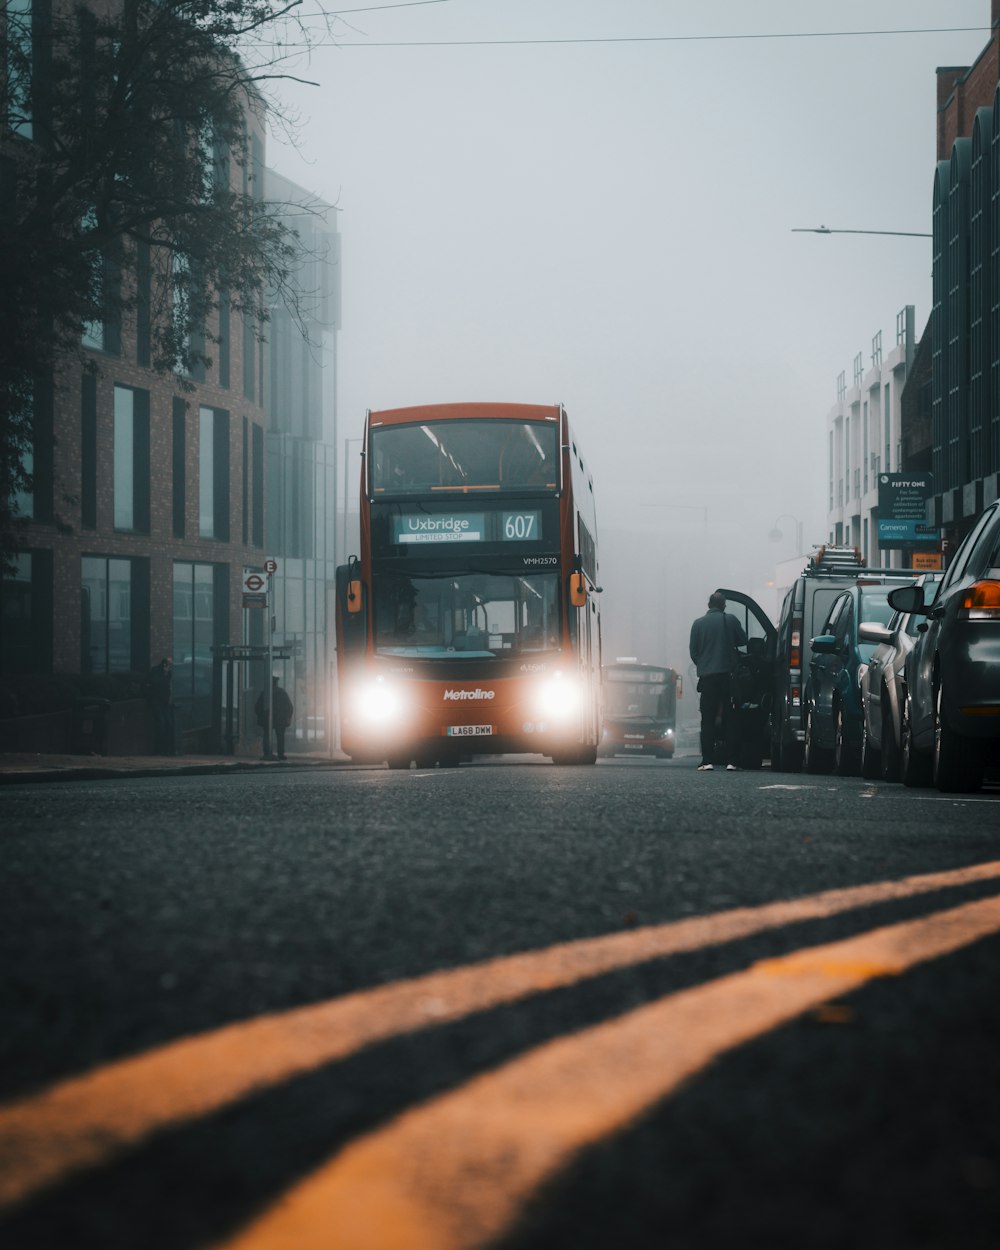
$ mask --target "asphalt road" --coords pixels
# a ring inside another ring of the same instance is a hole
[[[1000,1235],[1000,790],[962,798],[848,779],[695,772],[695,759],[602,761],[596,768],[559,768],[529,757],[434,772],[355,768],[7,787],[0,796],[0,1243],[8,1250],[187,1250],[193,1248],[380,1250],[457,1247],[755,1247],[998,1250]]]

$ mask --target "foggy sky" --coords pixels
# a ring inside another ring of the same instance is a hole
[[[339,338],[338,441],[359,436],[366,409],[430,402],[489,400],[565,404],[596,481],[606,651],[687,666],[687,630],[715,585],[741,586],[765,600],[775,563],[795,554],[795,521],[801,522],[806,549],[826,536],[826,416],[858,351],[869,368],[872,337],[881,330],[885,355],[894,346],[897,311],[913,303],[919,336],[931,311],[931,240],[791,233],[794,226],[930,231],[935,151],[935,66],[972,64],[987,42],[991,0],[752,0],[446,0],[400,8],[346,14],[334,25],[337,43],[290,67],[318,87],[279,83],[276,94],[302,117],[296,147],[271,137],[267,163],[337,206],[342,243],[342,328]],[[920,27],[980,27],[967,33],[518,46],[374,47],[385,41],[561,39],[889,30]],[[782,541],[767,537],[781,514]]]

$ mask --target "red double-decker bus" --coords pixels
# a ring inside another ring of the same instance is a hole
[[[360,554],[338,570],[337,604],[341,745],[353,759],[387,762],[390,767],[452,766],[479,754],[541,753],[564,765],[594,763],[601,732],[601,653],[596,520],[593,484],[562,406],[472,402],[368,412],[364,436],[360,498]]]

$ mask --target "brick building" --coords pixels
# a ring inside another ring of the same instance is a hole
[[[67,353],[52,377],[36,386],[33,402],[32,493],[17,500],[28,521],[14,572],[1,585],[0,674],[142,674],[165,655],[173,656],[177,733],[187,748],[214,745],[207,731],[220,713],[213,696],[213,648],[248,641],[242,598],[244,569],[262,567],[268,535],[266,498],[268,429],[280,429],[288,409],[267,416],[269,377],[268,345],[251,318],[240,316],[223,292],[195,346],[210,359],[183,374],[154,370],[152,334],[158,257],[139,242],[134,272],[115,275],[118,281],[135,284],[138,295],[134,312],[85,326],[78,353]],[[265,197],[263,118],[247,111],[248,161],[223,165],[224,186],[241,180],[244,195]],[[3,142],[24,141],[24,127],[18,135],[0,133]],[[282,322],[282,343],[294,337]]]

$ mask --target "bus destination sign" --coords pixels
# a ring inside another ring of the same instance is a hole
[[[466,542],[535,542],[541,538],[541,511],[537,509],[480,513],[463,512],[447,513],[403,513],[393,517],[393,543],[398,544],[432,544]]]

